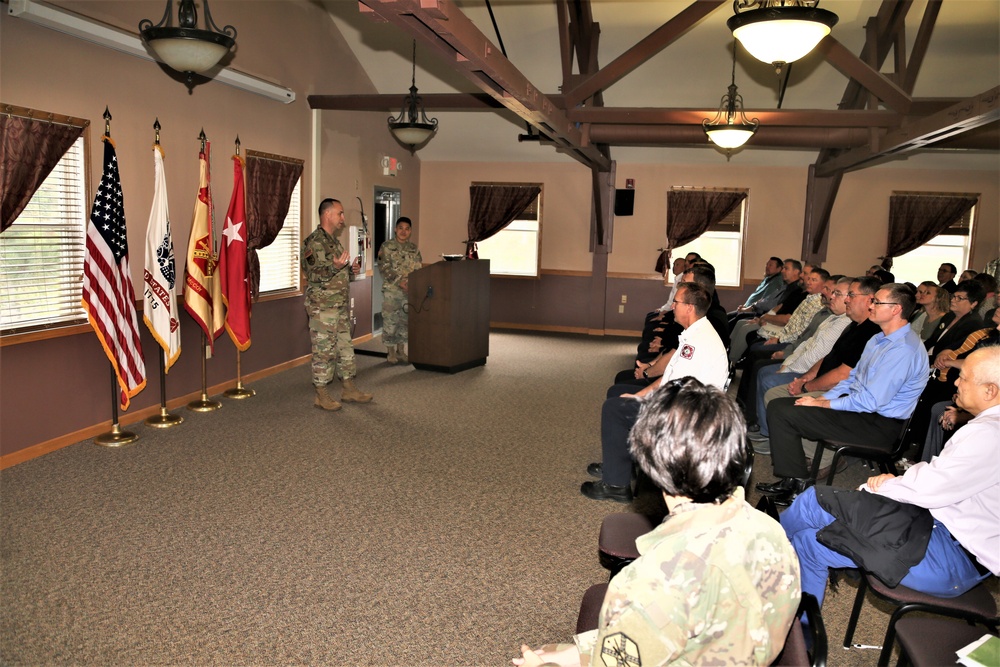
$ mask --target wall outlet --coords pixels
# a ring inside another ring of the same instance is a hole
[[[622,294],[621,298],[621,302],[622,304],[626,304],[627,302],[627,295],[623,294]]]
[[[350,300],[350,308],[353,310],[355,306],[355,301],[354,297],[351,297]]]
[[[619,306],[618,310],[619,314],[624,314],[625,310],[624,305],[619,305]]]
[[[433,291],[434,291],[432,286],[428,286],[427,289],[426,296],[429,298],[433,296]]]

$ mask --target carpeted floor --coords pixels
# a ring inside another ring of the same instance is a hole
[[[412,666],[505,665],[523,640],[531,645],[570,637],[583,590],[608,576],[597,561],[597,534],[602,518],[627,506],[589,501],[577,492],[588,462],[599,459],[599,407],[613,374],[627,365],[635,344],[627,339],[493,332],[488,365],[452,376],[388,365],[379,357],[358,356],[360,388],[375,393],[375,402],[329,414],[313,408],[308,366],[303,366],[252,384],[258,395],[207,414],[179,410],[186,422],[166,431],[138,425],[139,442],[120,449],[100,448],[86,441],[0,472],[0,661],[6,665],[277,665],[292,664]],[[824,610],[831,636],[830,665],[875,665],[877,652],[839,649],[854,588],[849,585],[830,595]],[[878,645],[888,616],[868,602],[855,641]],[[758,456],[754,480],[770,478],[769,459]],[[865,477],[859,470],[842,476],[845,487]]]

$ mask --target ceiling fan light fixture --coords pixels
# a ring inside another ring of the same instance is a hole
[[[733,43],[732,78],[726,94],[722,97],[719,110],[711,120],[705,118],[702,122],[703,129],[710,141],[726,151],[727,160],[731,157],[732,151],[745,145],[756,132],[760,124],[757,118],[750,120],[746,118],[742,98],[735,83],[736,45],[736,39]]]
[[[818,8],[818,0],[736,0],[734,7],[737,13],[727,21],[727,25],[746,50],[757,59],[774,65],[779,71],[784,64],[796,61],[812,51],[821,40],[829,34],[839,19],[835,13]]]

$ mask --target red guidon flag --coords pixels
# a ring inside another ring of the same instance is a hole
[[[234,182],[233,193],[223,228],[220,249],[219,272],[222,283],[222,292],[226,307],[226,320],[225,327],[236,347],[243,352],[251,346],[251,334],[250,325],[251,307],[247,265],[247,230],[245,206],[245,185],[242,159],[238,156],[233,156],[234,166]]]
[[[155,173],[153,202],[146,234],[144,288],[144,322],[163,351],[165,373],[175,363],[180,354],[181,346],[176,290],[176,271],[174,251],[170,224],[162,150],[158,144],[154,146],[154,169]]]
[[[115,148],[110,138],[104,135],[103,175],[94,201],[88,226],[84,263],[82,305],[87,312],[89,320],[114,369],[121,392],[120,404],[124,411],[129,407],[130,400],[144,388],[146,383],[145,370],[135,307],[135,299],[129,266],[126,222],[124,213],[123,196]]]
[[[214,350],[214,341],[222,333],[224,315],[221,297],[217,299],[213,298],[215,292],[219,292],[219,281],[212,278],[216,268],[213,247],[211,216],[211,197],[209,184],[208,141],[205,150],[199,154],[200,171],[198,196],[195,203],[191,230],[186,258],[186,275],[183,295],[185,309],[203,330],[210,345]]]

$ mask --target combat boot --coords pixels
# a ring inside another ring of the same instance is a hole
[[[406,352],[404,343],[399,343],[396,347],[396,355],[399,361],[403,363],[408,363],[408,357]]]
[[[353,379],[342,379],[343,389],[341,400],[344,402],[367,403],[373,400],[373,395],[359,391],[354,384]]]
[[[388,345],[387,348],[388,352],[387,357],[387,362],[390,364],[398,364],[399,360],[397,356],[397,347],[392,345]]]
[[[315,407],[330,411],[336,411],[341,409],[341,403],[335,400],[329,393],[327,386],[316,386],[316,398],[314,404]]]

